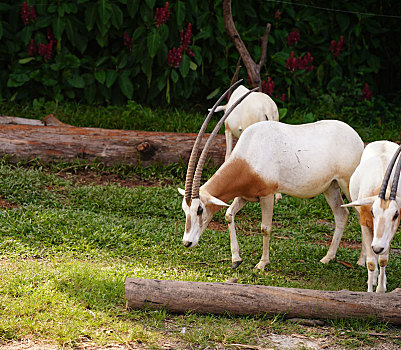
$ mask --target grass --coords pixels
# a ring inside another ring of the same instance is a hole
[[[194,106],[190,111],[164,107],[152,108],[140,105],[134,101],[130,101],[124,106],[93,106],[67,102],[58,103],[53,101],[46,101],[41,99],[19,104],[12,102],[0,101],[0,115],[8,115],[36,119],[41,119],[49,114],[53,114],[61,121],[70,125],[86,127],[96,127],[112,129],[144,130],[149,131],[182,132],[198,133],[207,112],[207,107],[198,105]],[[307,123],[324,119],[339,119],[351,125],[360,135],[365,142],[383,139],[399,141],[400,137],[399,126],[401,122],[401,107],[383,103],[375,105],[367,105],[361,102],[355,105],[354,100],[349,100],[347,104],[353,104],[352,107],[347,106],[346,100],[334,105],[321,97],[314,102],[302,107],[289,106],[280,110],[281,121],[291,124]],[[207,128],[207,132],[211,132],[222,114],[218,113],[211,120]],[[223,133],[225,128],[221,128],[219,132]],[[215,101],[210,101],[211,106]]]
[[[201,238],[199,246],[193,249],[185,249],[181,242],[184,226],[181,199],[175,186],[183,186],[184,171],[180,166],[170,167],[132,168],[126,167],[106,168],[98,164],[77,167],[65,164],[53,164],[48,169],[37,163],[30,166],[12,165],[3,160],[0,165],[0,198],[6,203],[0,213],[0,340],[31,339],[48,340],[64,347],[74,347],[89,343],[98,346],[112,343],[125,344],[144,344],[149,348],[160,348],[169,343],[174,348],[237,348],[229,344],[241,344],[269,346],[268,334],[301,334],[316,338],[329,337],[332,344],[340,344],[348,349],[374,344],[373,332],[385,334],[388,344],[397,344],[397,328],[383,323],[371,321],[330,321],[327,326],[312,328],[289,323],[281,317],[241,317],[192,314],[173,315],[163,311],[140,310],[130,311],[125,310],[124,283],[126,277],[221,282],[233,277],[238,278],[239,283],[332,290],[349,289],[355,291],[366,290],[367,270],[356,265],[360,250],[347,248],[351,243],[360,242],[360,231],[356,217],[352,215],[343,238],[346,245],[339,248],[336,260],[327,265],[320,264],[319,259],[325,255],[332,233],[332,215],[322,195],[308,201],[286,197],[275,207],[273,232],[271,243],[271,264],[264,273],[253,270],[261,255],[260,212],[257,204],[248,204],[238,216],[238,238],[244,263],[236,270],[232,270],[228,234],[226,229],[218,230],[207,229]],[[76,178],[89,171],[97,176],[112,174],[118,179],[163,179],[170,185],[153,187],[133,186],[121,186],[117,180],[105,185],[77,182]],[[392,255],[387,269],[388,291],[400,287],[401,262],[398,255]],[[224,227],[224,212],[219,212],[214,219],[216,227]],[[398,234],[392,244],[393,248],[401,249],[401,238]],[[352,263],[352,268],[345,267],[340,260]]]

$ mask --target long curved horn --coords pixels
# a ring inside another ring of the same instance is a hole
[[[192,187],[192,199],[199,198],[199,193],[201,177],[204,165],[206,161],[207,155],[211,145],[218,131],[223,123],[238,104],[242,102],[250,93],[257,91],[260,87],[256,87],[245,94],[236,101],[224,115],[220,120],[209,137],[202,152],[200,156],[194,176]]]
[[[399,157],[395,171],[391,190],[389,198],[391,200],[395,200],[396,198],[398,188],[398,184],[400,176],[401,168],[401,157]],[[397,149],[400,150],[401,150],[401,146]]]
[[[401,151],[401,145],[396,151],[387,168],[383,181],[378,197],[382,199],[385,199],[386,192],[389,180],[395,163],[398,156]]]
[[[243,81],[242,79],[231,85],[227,91],[219,98],[212,108],[204,121],[198,134],[191,152],[186,175],[185,189],[185,193],[184,197],[188,205],[190,200],[191,196],[192,189],[193,175],[195,167],[198,154],[199,146],[202,138],[204,134],[208,123],[216,108],[220,105],[221,101],[225,98],[227,94]]]

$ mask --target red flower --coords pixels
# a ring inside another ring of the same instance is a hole
[[[340,38],[338,42],[337,42],[334,40],[331,41],[330,46],[330,50],[332,53],[334,58],[337,58],[339,55],[342,49],[344,41],[344,36],[340,36]]]
[[[303,69],[309,71],[313,70],[314,68],[314,66],[310,64],[313,62],[314,58],[311,55],[309,51],[304,57],[299,57],[297,60],[297,68],[299,69]]]
[[[51,29],[49,28],[47,28],[47,38],[50,43],[51,41],[53,45],[57,43],[55,42],[57,42],[53,33]]]
[[[178,49],[176,48],[169,50],[167,57],[167,63],[168,65],[173,67],[174,68],[178,68],[180,64],[182,59],[183,48],[181,45]]]
[[[169,2],[166,2],[164,8],[156,8],[154,18],[156,22],[156,26],[158,27],[169,19],[170,15]]]
[[[31,23],[32,22],[36,21],[36,17],[37,17],[35,9],[31,6],[29,7],[26,1],[25,1],[22,6],[21,13],[21,18],[24,24],[27,25]]]
[[[41,43],[40,43],[38,48],[38,52],[40,56],[44,57],[44,58],[46,62],[50,60],[52,55],[53,42],[51,40],[48,45]]]
[[[314,66],[310,64],[313,62],[314,58],[309,52],[302,57],[301,56],[297,58],[295,56],[293,51],[292,51],[289,58],[286,61],[286,68],[293,72],[297,69],[302,69],[308,71],[314,70]]]
[[[123,35],[123,44],[126,48],[127,46],[129,50],[132,51],[133,45],[132,39],[130,37],[127,32],[124,32]]]
[[[362,90],[362,100],[371,100],[371,93],[368,83],[365,83],[364,88]]]
[[[293,51],[292,51],[289,58],[286,61],[286,68],[293,72],[297,69],[298,66],[297,62],[297,58],[295,58],[294,53]]]
[[[281,11],[279,10],[278,9],[275,13],[275,19],[279,19],[277,20],[281,19]]]
[[[288,46],[292,46],[298,43],[300,39],[300,33],[299,33],[297,28],[292,32],[289,33],[287,40],[287,44]]]
[[[33,39],[31,37],[28,48],[27,53],[30,56],[36,56],[37,52],[37,49]]]
[[[189,45],[191,41],[192,31],[192,23],[188,23],[187,28],[186,30],[182,29],[180,35],[180,42],[183,47],[184,51],[187,51]]]
[[[286,100],[286,96],[284,92],[280,97],[279,97],[282,102],[285,102]]]
[[[267,81],[262,81],[262,92],[263,92],[271,96],[273,96],[274,86],[275,85],[273,79],[272,81],[270,77],[268,77]]]

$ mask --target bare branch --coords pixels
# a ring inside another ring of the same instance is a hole
[[[251,83],[251,85],[255,87],[260,85],[260,75],[257,69],[256,63],[253,60],[248,51],[237,30],[234,23],[232,15],[231,6],[231,0],[224,0],[223,5],[223,11],[225,26],[226,31],[233,41],[243,61],[248,73]]]
[[[269,22],[266,26],[266,29],[264,34],[262,38],[261,39],[262,43],[261,44],[261,56],[260,61],[258,65],[258,69],[260,73],[260,71],[265,62],[267,57],[267,53],[268,37],[271,28],[271,24]]]

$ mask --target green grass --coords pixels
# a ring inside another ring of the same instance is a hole
[[[34,166],[11,165],[4,161],[0,165],[0,198],[8,202],[10,207],[0,210],[0,340],[31,338],[55,342],[61,346],[72,347],[88,342],[99,345],[114,343],[144,343],[148,347],[160,348],[166,342],[177,348],[201,348],[221,346],[229,347],[233,344],[268,345],[262,336],[271,333],[289,334],[296,333],[317,337],[328,335],[333,341],[349,348],[371,345],[374,340],[368,332],[380,332],[388,335],[387,342],[397,342],[392,337],[398,330],[381,322],[363,321],[336,321],[323,328],[310,328],[292,324],[279,317],[242,317],[189,314],[173,315],[163,311],[140,310],[130,311],[125,310],[124,283],[126,277],[221,282],[233,277],[238,278],[239,283],[332,290],[349,289],[355,291],[365,291],[367,275],[366,270],[356,265],[360,250],[339,247],[336,260],[325,266],[318,261],[324,256],[332,236],[332,215],[323,197],[319,196],[311,200],[294,199],[287,196],[275,207],[271,249],[271,265],[262,273],[252,269],[261,257],[260,210],[257,204],[248,203],[238,216],[238,238],[244,263],[236,270],[232,270],[228,231],[207,229],[201,238],[199,246],[193,249],[185,249],[181,241],[185,222],[181,207],[181,197],[175,188],[183,185],[183,171],[178,167],[126,168],[105,168],[98,164],[79,167],[56,163],[45,169],[38,163]],[[123,187],[116,181],[107,185],[79,184],[73,181],[74,173],[81,174],[85,167],[99,176],[106,173],[127,180],[134,178],[150,179],[155,177],[168,180],[172,185],[153,187]],[[400,286],[401,260],[395,255],[390,258],[387,272],[389,292]],[[360,229],[353,213],[343,238],[344,242],[360,242]],[[224,225],[224,212],[218,212],[213,221]],[[393,248],[401,249],[401,238],[398,234],[392,244]],[[346,268],[339,260],[352,263],[353,268]],[[62,174],[71,173],[68,178],[57,175],[62,170]]]
[[[74,126],[118,129],[176,132],[188,132],[197,133],[201,126],[207,113],[207,108],[212,106],[215,101],[209,101],[207,106],[196,105],[190,110],[184,110],[162,107],[152,109],[130,100],[125,106],[93,106],[67,102],[59,103],[41,99],[19,104],[12,102],[0,102],[0,115],[8,115],[36,119],[43,119],[46,115],[53,114],[61,121]],[[353,107],[343,106],[340,102],[336,105],[330,104],[321,98],[303,107],[289,106],[280,110],[283,122],[291,124],[307,123],[324,119],[339,119],[351,125],[360,135],[365,142],[370,142],[375,140],[384,139],[400,141],[400,134],[401,110],[398,106],[382,103],[376,107],[367,105],[361,102],[357,104],[353,101],[347,101]],[[211,120],[207,128],[207,132],[211,132],[223,113],[217,113]],[[224,128],[222,127],[219,132],[223,134]]]

